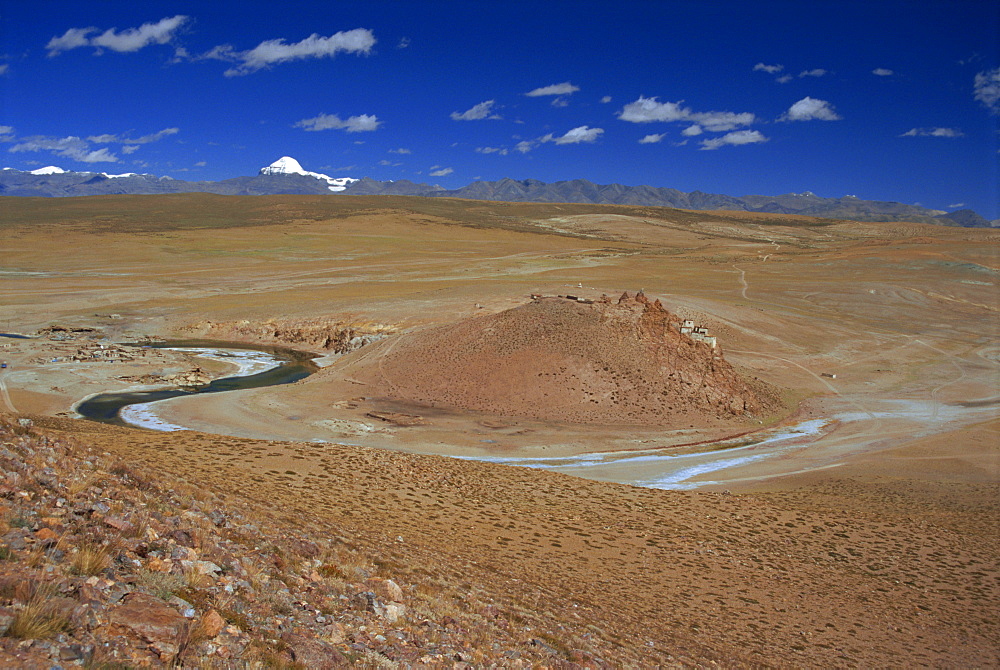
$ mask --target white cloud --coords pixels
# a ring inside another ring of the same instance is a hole
[[[121,150],[125,155],[131,154],[138,150],[140,147],[137,145],[122,145]]]
[[[376,130],[382,122],[378,121],[376,115],[365,115],[352,116],[343,121],[338,115],[321,114],[316,117],[302,120],[294,124],[293,127],[300,127],[308,131],[319,131],[331,129],[341,129],[347,132],[363,132]]]
[[[164,137],[179,133],[179,128],[173,127],[171,128],[167,128],[152,134],[133,139],[123,139],[122,142],[132,144],[143,144],[158,141]]]
[[[680,121],[689,118],[691,110],[680,105],[684,101],[659,103],[656,97],[647,98],[640,96],[637,100],[624,106],[618,117],[621,120],[635,123]]]
[[[829,102],[812,98],[808,96],[793,104],[786,113],[779,117],[779,121],[801,121],[816,120],[833,121],[842,119],[835,111],[833,107]]]
[[[399,162],[394,162],[384,159],[378,162],[379,165],[384,166],[390,166],[397,167],[403,164]]]
[[[558,145],[585,143],[592,143],[605,131],[600,128],[594,128],[584,125],[572,129],[562,136],[556,137],[549,133],[537,140],[542,143],[552,142]]]
[[[690,114],[688,118],[696,122],[706,130],[713,132],[723,132],[735,129],[741,126],[748,126],[755,122],[756,118],[754,114],[748,113],[714,112],[696,113]]]
[[[959,128],[932,127],[934,128],[913,128],[898,137],[915,137],[919,136],[952,138],[963,137],[964,133]]]
[[[827,70],[820,68],[815,69],[803,71],[799,74],[799,78],[810,77],[821,77],[827,74]]]
[[[206,161],[198,161],[200,162],[196,162],[195,165],[197,167],[204,167],[208,164],[207,163]]]
[[[779,77],[774,80],[778,83],[786,83],[794,79],[793,75],[787,74]]]
[[[537,88],[524,94],[529,97],[569,95],[581,89],[567,81],[562,83]]]
[[[515,150],[523,154],[529,152],[534,148],[535,144],[534,142],[526,140],[520,142],[515,146]]]
[[[397,45],[397,49],[404,49],[409,47],[411,43],[411,38],[403,36],[399,41]]]
[[[100,162],[118,162],[118,158],[109,152],[107,148],[92,150],[90,144],[80,137],[70,136],[63,138],[58,138],[42,136],[34,136],[23,139],[8,150],[13,153],[20,152],[35,152],[46,151],[56,156],[65,157],[81,162],[89,163]]]
[[[742,130],[732,132],[720,137],[702,140],[700,144],[702,145],[702,150],[714,150],[726,145],[731,145],[736,146],[757,143],[767,142],[768,138],[758,131],[754,130]]]
[[[754,114],[748,112],[740,113],[715,111],[705,112],[692,112],[689,108],[682,106],[683,101],[659,103],[656,97],[646,98],[641,96],[637,101],[627,104],[619,114],[618,119],[635,123],[692,121],[702,128],[711,132],[723,132],[750,125],[757,120]]]
[[[981,72],[976,74],[974,80],[974,99],[981,103],[993,114],[1000,114],[1000,67],[994,69]]]
[[[762,71],[766,72],[770,74],[775,74],[780,71],[784,69],[784,66],[780,64],[768,65],[762,62],[759,62],[754,66],[753,71]]]
[[[89,39],[87,35],[96,31],[99,29],[92,27],[86,28],[70,28],[60,37],[52,37],[45,47],[49,50],[48,56],[52,57],[64,51],[89,45]]]
[[[93,27],[68,29],[62,36],[51,38],[47,44],[48,56],[52,57],[64,51],[81,47],[90,46],[100,50],[105,48],[120,52],[132,52],[137,51],[151,44],[165,44],[171,40],[176,32],[190,19],[186,15],[163,18],[155,23],[146,23],[137,28],[131,28],[118,32],[114,27],[94,37],[89,36],[100,29]]]
[[[601,103],[606,104],[611,102],[612,101],[612,97],[607,95],[603,96],[600,100]]]
[[[695,124],[688,127],[681,131],[681,135],[687,137],[691,137],[703,134],[703,130],[700,125]]]
[[[239,65],[224,72],[225,76],[237,76],[249,74],[274,64],[303,59],[332,57],[341,52],[361,54],[369,54],[376,41],[373,32],[368,29],[359,28],[348,31],[340,31],[326,38],[315,33],[297,43],[287,44],[283,38],[264,41],[254,48],[243,52],[237,52],[229,45],[217,46],[201,58],[242,61]]]
[[[965,203],[954,203],[956,204],[952,204],[948,205],[948,208],[962,208],[966,206]]]
[[[15,129],[11,126],[0,126],[0,135],[8,135],[13,133]]]
[[[0,76],[1,76],[7,72],[9,68],[9,64],[0,64]]]
[[[429,176],[436,177],[441,177],[446,176],[454,172],[453,168],[448,167],[435,170],[432,167],[432,171],[429,172]]]
[[[873,75],[880,76],[890,76],[894,74],[893,70],[885,68],[877,68],[871,71]]]
[[[145,144],[158,141],[164,137],[180,132],[179,128],[174,127],[164,129],[158,132],[136,138],[129,138],[111,134],[96,135],[87,137],[88,141],[100,144],[117,143],[136,145]]]
[[[644,144],[648,144],[657,143],[661,142],[665,135],[666,134],[649,134],[640,139],[637,143]]]
[[[554,107],[566,107],[569,105],[569,101],[563,97],[554,98],[550,104]]]
[[[464,112],[451,112],[450,117],[454,120],[462,120],[466,121],[488,119],[498,120],[502,118],[498,115],[493,113],[493,108],[495,104],[496,100],[489,100],[477,104]]]
[[[409,149],[405,148],[401,148],[388,150],[388,153],[401,154],[401,155],[406,154],[410,154],[413,152]]]
[[[478,147],[474,150],[478,153],[485,154],[491,154],[495,153],[499,155],[508,155],[509,152],[507,148],[497,147]]]
[[[118,158],[109,152],[107,148],[101,148],[101,149],[88,152],[83,156],[76,159],[82,162],[88,163],[105,162],[118,162]]]

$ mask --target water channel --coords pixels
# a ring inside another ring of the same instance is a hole
[[[311,362],[314,354],[280,347],[241,345],[236,349],[231,343],[200,340],[183,340],[142,345],[152,348],[191,352],[199,357],[236,364],[239,369],[230,375],[212,381],[205,385],[187,388],[174,388],[97,394],[80,402],[75,409],[84,418],[117,425],[129,425],[160,430],[184,430],[184,428],[161,421],[148,409],[150,404],[171,398],[208,393],[215,393],[292,383],[311,375],[319,368]]]
[[[802,465],[803,471],[836,467],[845,455],[865,451],[873,444],[882,448],[899,435],[917,437],[942,429],[938,424],[956,422],[962,413],[992,411],[992,407],[970,409],[926,401],[887,399],[868,399],[862,412],[855,403],[848,402],[823,418],[802,419],[792,425],[779,425],[752,435],[722,441],[688,453],[669,447],[552,457],[529,457],[485,455],[459,457],[546,470],[588,478],[662,489],[694,489],[738,480],[743,467],[762,461],[777,463],[789,459]],[[199,387],[159,389],[98,394],[80,402],[75,410],[86,419],[163,431],[188,430],[185,426],[172,424],[161,418],[156,411],[156,402],[172,398],[285,384],[301,380],[319,369],[312,361],[313,354],[285,348],[193,340],[157,343],[150,347],[190,352],[195,356],[235,364],[239,370]],[[902,420],[910,418],[917,423],[888,431],[882,420]],[[924,425],[928,416],[934,416],[934,427]],[[706,475],[719,473],[709,481]]]

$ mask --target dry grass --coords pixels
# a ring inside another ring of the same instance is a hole
[[[196,589],[204,588],[211,585],[212,581],[211,577],[199,571],[194,566],[184,569],[183,577],[183,581],[189,588]]]
[[[84,543],[79,546],[72,559],[71,566],[73,573],[82,576],[94,576],[100,574],[109,567],[113,550],[112,546],[89,543]]]
[[[16,613],[12,622],[5,635],[17,639],[47,639],[66,629],[69,623],[67,619],[56,611],[52,601],[52,588],[38,588],[21,610]]]
[[[182,576],[165,573],[146,570],[142,570],[137,574],[136,584],[144,588],[154,595],[162,599],[166,600],[186,587],[188,583]]]

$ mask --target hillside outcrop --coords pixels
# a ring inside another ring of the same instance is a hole
[[[579,423],[675,426],[738,421],[768,413],[779,407],[774,392],[761,383],[744,379],[725,359],[721,350],[679,332],[681,318],[665,309],[659,301],[627,293],[616,300],[605,296],[594,302],[554,297],[538,298],[525,305],[498,313],[387,340],[350,362],[343,371],[389,399],[427,405],[546,420]]]

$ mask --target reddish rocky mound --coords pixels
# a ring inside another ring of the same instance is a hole
[[[617,302],[606,297],[589,304],[561,298],[542,298],[510,310],[394,338],[372,346],[339,371],[354,380],[374,386],[380,396],[399,401],[547,420],[603,424],[682,425],[743,419],[769,412],[778,405],[771,395],[748,383],[725,361],[720,350],[680,332],[681,319],[642,295],[623,295]]]

